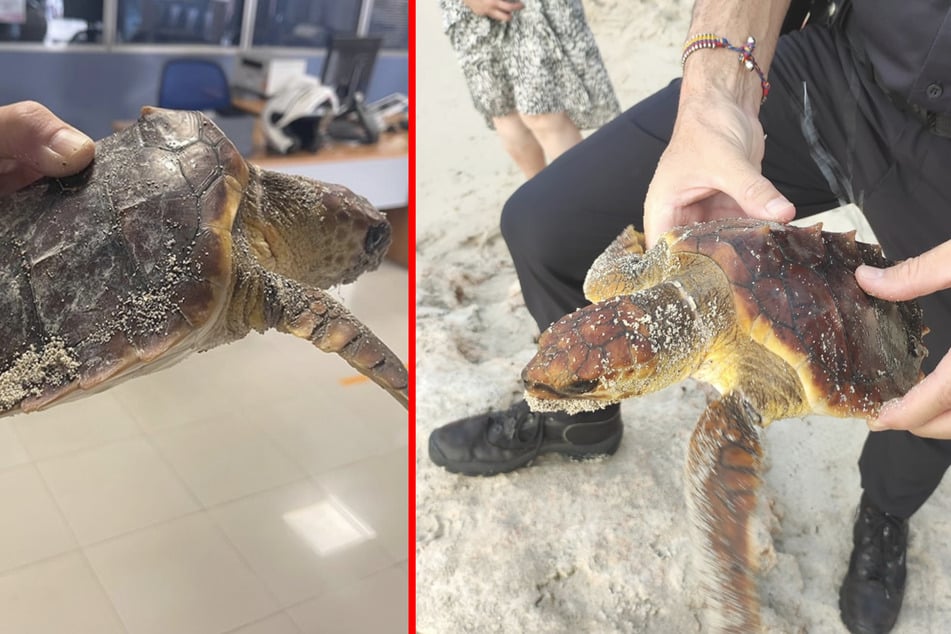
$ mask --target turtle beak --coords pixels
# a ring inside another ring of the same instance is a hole
[[[526,390],[531,396],[541,400],[561,400],[575,398],[591,398],[590,394],[600,386],[600,381],[580,381],[558,388],[551,387],[542,382],[534,381],[530,378],[532,369],[527,366],[522,375],[523,382]]]
[[[522,371],[522,380],[526,391],[529,395],[542,400],[560,400],[576,398],[589,399],[602,383],[596,373],[584,371],[600,365],[600,351],[587,345],[577,333],[569,328],[566,318],[555,324],[540,337],[538,351]],[[579,376],[579,372],[584,372],[586,377]]]
[[[543,400],[558,400],[573,399],[614,401],[635,395],[630,383],[653,371],[653,350],[643,325],[645,312],[627,295],[583,308],[559,320],[540,336],[536,354],[522,371],[522,379],[528,395]]]

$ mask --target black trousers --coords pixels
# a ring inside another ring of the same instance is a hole
[[[759,115],[767,136],[763,172],[796,207],[800,218],[853,201],[863,210],[889,258],[898,260],[916,255],[951,238],[951,139],[934,135],[914,113],[906,112],[876,84],[871,73],[856,56],[841,30],[812,27],[782,37],[770,73],[772,90]],[[512,256],[527,306],[541,329],[586,303],[581,288],[588,266],[629,223],[642,228],[645,194],[659,159],[670,138],[677,109],[680,83],[678,79],[609,123],[563,155],[513,194],[502,211],[502,232]],[[922,439],[903,431],[869,433],[860,462],[863,489],[882,509],[905,518],[911,516],[936,488],[951,461],[951,442]],[[951,292],[944,291],[921,300],[931,332],[924,341],[930,350],[925,371],[930,371],[951,346]]]

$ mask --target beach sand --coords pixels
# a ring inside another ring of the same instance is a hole
[[[516,277],[497,225],[501,207],[522,178],[472,107],[456,61],[441,28],[437,2],[417,2],[417,453],[417,630],[422,634],[657,632],[661,634],[706,631],[707,617],[698,591],[682,486],[685,446],[691,430],[707,402],[708,390],[691,381],[624,404],[625,439],[615,457],[577,463],[557,456],[542,457],[530,468],[492,478],[468,478],[447,473],[429,462],[426,446],[431,430],[454,419],[509,405],[522,394],[517,375],[534,350],[535,327],[518,295]],[[856,464],[867,429],[862,421],[812,417],[775,422],[763,434],[768,463],[761,498],[769,522],[760,587],[769,632],[846,632],[838,618],[838,591],[851,547],[851,529],[860,490]],[[686,34],[691,2],[589,0],[584,4],[623,109],[679,75],[679,47]],[[944,484],[912,521],[908,589],[896,634],[946,632],[951,614],[951,551],[945,538],[951,525],[951,493]],[[856,220],[846,213],[829,226]]]

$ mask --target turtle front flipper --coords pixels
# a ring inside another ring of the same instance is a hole
[[[404,406],[408,408],[408,373],[403,363],[371,330],[351,314],[349,310],[323,290],[304,287],[288,282],[293,288],[285,292],[277,291],[274,297],[268,297],[269,309],[278,319],[272,324],[276,329],[308,340],[321,350],[338,354],[353,367],[387,391]]]
[[[585,297],[592,302],[597,302],[624,294],[632,294],[642,286],[633,282],[631,272],[637,266],[645,251],[645,242],[644,235],[632,226],[628,226],[605,250],[594,262],[589,269],[583,287]]]
[[[650,250],[645,252],[645,236],[632,226],[628,226],[605,250],[594,262],[589,269],[583,287],[585,296],[589,301],[596,303],[622,295],[628,295],[650,287],[662,281],[668,273],[667,261],[669,250],[667,242],[663,239]]]
[[[715,615],[714,630],[731,633],[761,632],[759,601],[754,575],[757,566],[755,548],[751,534],[751,520],[757,504],[757,491],[760,486],[763,454],[758,435],[759,415],[748,401],[735,391],[709,406],[699,420],[689,444],[685,479],[688,509],[700,552],[701,576],[705,597]]]

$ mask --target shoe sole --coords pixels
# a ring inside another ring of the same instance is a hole
[[[617,433],[598,443],[587,445],[582,449],[577,445],[567,443],[544,446],[537,451],[506,462],[486,463],[475,462],[459,464],[451,464],[434,443],[431,435],[428,443],[429,455],[432,462],[452,473],[468,476],[491,476],[510,472],[530,465],[537,456],[544,454],[557,453],[575,460],[591,459],[602,456],[613,455],[619,447],[623,434],[623,424]]]

